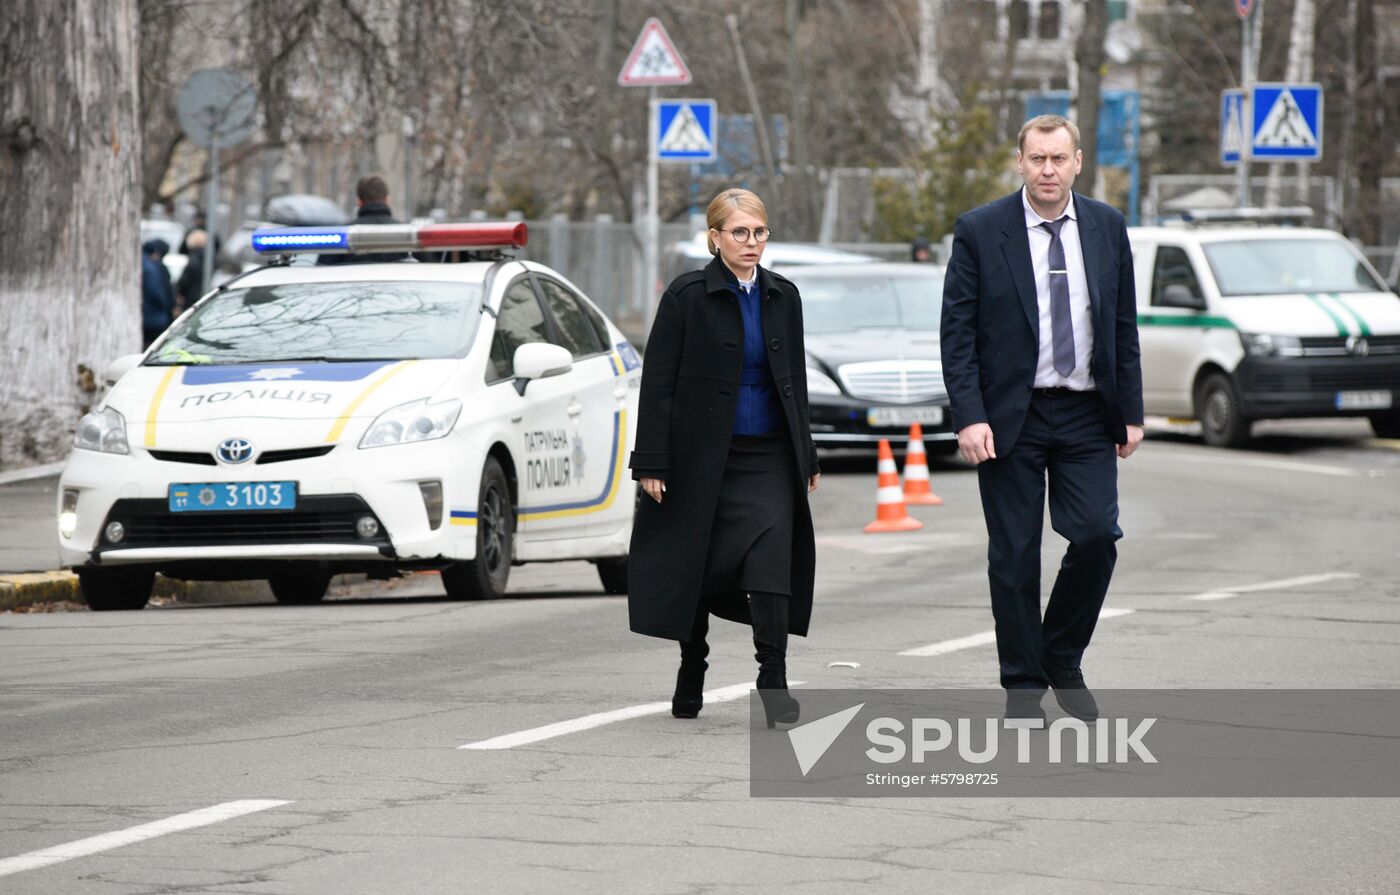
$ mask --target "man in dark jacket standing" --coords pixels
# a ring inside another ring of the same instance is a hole
[[[1007,716],[1045,719],[1039,701],[1048,685],[1065,711],[1087,722],[1097,718],[1097,707],[1080,669],[1113,573],[1118,538],[1117,463],[1133,454],[1143,436],[1143,402],[1132,256],[1123,216],[1111,207],[1070,191],[1081,163],[1078,128],[1061,116],[1039,116],[1022,127],[1016,161],[1025,186],[1016,193],[962,215],[957,222],[944,291],[941,333],[943,368],[961,455],[976,466],[989,541],[989,573],[1002,685],[1007,691]],[[1069,543],[1042,620],[1040,608],[1041,540],[1048,475],[1051,524]]]
[[[401,223],[393,217],[388,201],[389,194],[386,182],[380,175],[367,175],[358,181],[356,190],[358,210],[354,225],[383,225]],[[370,263],[403,260],[409,256],[405,253],[371,253],[323,254],[318,257],[318,265],[328,265],[355,263]]]
[[[171,324],[175,305],[170,275],[163,260],[169,249],[168,243],[160,239],[150,239],[142,245],[142,311],[143,349],[147,347]]]

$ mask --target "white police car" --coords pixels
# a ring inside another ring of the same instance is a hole
[[[624,466],[632,440],[641,361],[623,335],[561,275],[541,265],[509,257],[529,237],[523,223],[275,229],[254,234],[255,246],[280,260],[225,283],[182,316],[145,355],[120,359],[107,374],[116,383],[100,406],[81,420],[60,484],[58,536],[63,565],[74,568],[92,609],[136,609],[146,604],[155,572],[183,580],[268,579],[279,602],[303,603],[321,600],[332,574],[355,571],[386,577],[407,569],[439,569],[449,597],[480,598],[503,594],[512,563],[582,559],[594,561],[607,592],[623,593],[635,495]],[[290,263],[286,252],[472,252],[464,263],[387,262],[319,266]]]

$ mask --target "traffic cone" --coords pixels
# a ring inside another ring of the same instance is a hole
[[[881,439],[879,443],[878,463],[877,518],[863,529],[867,533],[910,531],[921,529],[924,523],[910,517],[907,513],[892,450],[888,439]]]
[[[942,505],[942,499],[931,490],[922,430],[920,423],[913,423],[910,430],[904,473],[904,500],[907,505],[931,506]]]

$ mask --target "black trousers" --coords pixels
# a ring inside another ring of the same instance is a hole
[[[1009,689],[1048,687],[1044,662],[1067,668],[1079,666],[1093,633],[1117,559],[1116,541],[1123,535],[1118,526],[1116,447],[1106,431],[1099,396],[1093,393],[1046,396],[1038,392],[1032,396],[1026,422],[1012,450],[978,466],[980,492],[989,536],[989,577],[1002,686]],[[1042,539],[1047,477],[1052,528],[1069,542],[1042,619],[1040,608]]]

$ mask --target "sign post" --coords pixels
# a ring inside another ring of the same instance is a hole
[[[234,147],[250,136],[256,127],[256,94],[252,85],[235,72],[218,69],[206,69],[195,72],[186,82],[177,99],[177,116],[184,132],[196,143],[209,149],[210,167],[206,212],[206,238],[202,290],[206,293],[211,285],[215,258],[215,229],[218,195],[218,149]]]
[[[1257,63],[1253,53],[1257,17],[1255,8],[1256,4],[1255,0],[1231,0],[1232,5],[1242,20],[1242,33],[1243,39],[1241,61],[1241,83],[1244,96],[1244,106],[1247,111],[1255,77]],[[1243,208],[1250,206],[1250,160],[1246,151],[1242,151],[1238,162],[1238,190],[1239,194],[1238,207]]]
[[[656,88],[662,86],[680,86],[689,84],[692,79],[690,71],[660,21],[650,17],[643,26],[618,76],[620,86],[640,86],[648,88],[648,135],[647,207],[643,224],[644,285],[639,297],[640,304],[637,310],[643,310],[649,300],[646,296],[659,294],[659,197],[659,114]]]

